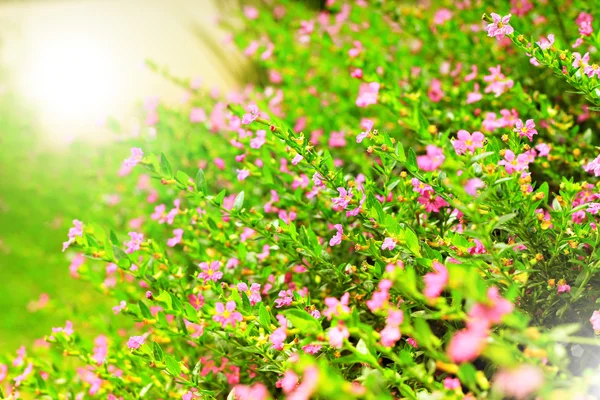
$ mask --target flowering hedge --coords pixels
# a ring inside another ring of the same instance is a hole
[[[120,325],[122,320],[107,316],[105,330],[95,338],[82,335],[69,320],[46,336],[51,350],[22,348],[0,366],[0,380],[7,381],[5,397],[32,391],[39,398],[160,398],[299,399],[318,398],[415,399],[507,397],[582,398],[595,390],[595,358],[600,330],[598,232],[600,157],[594,146],[595,106],[600,105],[600,67],[592,61],[600,41],[588,2],[529,1],[495,2],[461,1],[449,6],[409,6],[390,1],[328,1],[325,11],[316,13],[291,2],[243,7],[243,15],[224,17],[237,47],[257,65],[261,84],[223,97],[193,81],[177,78],[150,62],[150,66],[184,88],[190,97],[184,106],[171,106],[150,98],[143,107],[144,129],[131,142],[131,152],[120,171],[118,210],[99,213],[97,222],[75,220],[62,249],[71,258],[70,273],[115,298],[112,313],[126,315],[135,325]]]

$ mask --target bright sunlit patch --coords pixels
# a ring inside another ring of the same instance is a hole
[[[91,128],[105,117],[110,112],[111,104],[117,99],[117,76],[110,53],[98,43],[73,35],[74,37],[51,38],[41,46],[36,46],[37,51],[30,56],[29,64],[21,74],[20,84],[22,93],[40,110],[45,123],[53,126],[54,135],[66,139],[91,132]]]

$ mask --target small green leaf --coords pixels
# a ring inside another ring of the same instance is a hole
[[[261,302],[259,306],[259,321],[261,325],[265,328],[269,328],[271,320],[271,318],[270,314],[266,309],[263,303]]]
[[[176,180],[180,183],[186,186],[186,187],[190,184],[189,180],[189,176],[184,172],[180,170],[176,172]]]
[[[419,240],[417,236],[411,228],[407,228],[404,232],[406,243],[407,248],[414,254],[420,257],[421,256],[420,249]]]
[[[418,169],[416,155],[413,149],[409,147],[408,153],[407,160],[405,164],[406,168],[410,171],[415,173]]]
[[[234,210],[238,211],[242,209],[244,201],[244,191],[242,191],[235,197],[233,205],[233,210]]]
[[[157,361],[162,362],[162,361],[164,358],[164,353],[162,349],[158,343],[157,342],[153,342],[153,351],[154,359]]]
[[[170,178],[173,176],[172,172],[172,168],[167,158],[164,154],[165,153],[161,153],[160,160],[161,171],[163,175]]]
[[[169,356],[166,356],[166,368],[169,373],[173,376],[175,377],[179,377],[181,373],[181,369],[178,362],[173,358]]]
[[[299,309],[291,309],[284,313],[285,317],[291,321],[294,326],[304,332],[310,333],[315,332],[321,332],[322,328],[318,321],[306,311]]]
[[[149,309],[143,301],[139,301],[138,305],[140,309],[142,316],[147,319],[152,319],[152,315]]]
[[[198,191],[204,194],[206,194],[208,190],[207,188],[207,184],[205,175],[202,169],[199,169],[196,175],[195,179],[196,187]]]

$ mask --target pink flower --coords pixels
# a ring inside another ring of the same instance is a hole
[[[200,123],[206,121],[207,115],[206,117],[206,112],[201,108],[192,108],[191,112],[190,113],[190,122],[193,123]]]
[[[533,142],[533,136],[537,134],[538,133],[536,129],[535,128],[535,124],[533,120],[534,119],[528,119],[524,125],[523,122],[520,118],[516,123],[515,128],[520,137],[527,136],[531,142],[532,140]]]
[[[436,261],[434,261],[432,265],[432,269],[436,272],[431,272],[427,273],[424,277],[425,285],[424,294],[428,299],[433,300],[439,297],[442,292],[448,281],[449,276],[447,268],[442,264]]]
[[[255,105],[249,105],[248,107],[249,113],[247,113],[243,115],[241,123],[244,124],[249,124],[258,118],[258,107]]]
[[[234,386],[234,395],[235,400],[265,400],[270,398],[269,392],[265,386],[261,383],[257,383],[252,386],[238,385]]]
[[[483,96],[479,90],[480,87],[478,83],[475,83],[474,87],[474,91],[467,94],[466,104],[471,104],[480,101],[483,97]]]
[[[517,368],[512,370],[505,369],[498,372],[494,377],[493,388],[495,392],[500,392],[503,398],[513,398],[519,400],[529,399],[542,385],[544,381],[544,376],[541,370],[537,367],[530,365],[522,365]]]
[[[237,288],[240,292],[244,292],[247,295],[251,305],[254,306],[258,302],[262,300],[260,292],[261,285],[257,283],[253,283],[250,287],[245,283],[238,283]]]
[[[553,34],[549,34],[546,38],[542,37],[536,44],[538,44],[542,50],[546,50],[550,48],[554,43],[555,37]]]
[[[189,303],[197,310],[199,310],[204,304],[204,298],[201,294],[195,295],[197,294],[190,294],[188,297]]]
[[[449,205],[444,199],[439,196],[435,195],[432,191],[427,191],[416,200],[425,207],[425,212],[440,212],[441,208]]]
[[[276,300],[275,298],[276,308],[280,308],[284,306],[288,306],[292,304],[293,300],[293,294],[291,290],[282,290],[278,293],[278,297]]]
[[[321,350],[322,346],[318,344],[313,344],[309,345],[306,345],[302,347],[302,349],[305,353],[313,355],[317,353]]]
[[[457,332],[452,338],[448,346],[447,352],[453,363],[460,363],[472,361],[478,356],[485,346],[485,340],[488,335],[488,324],[484,321],[475,321],[468,324],[466,329]]]
[[[514,81],[506,77],[501,71],[501,66],[497,65],[496,67],[489,67],[490,75],[484,76],[484,81],[488,82],[488,86],[484,90],[485,93],[494,93],[497,98],[514,86]]]
[[[16,387],[20,386],[20,385],[31,373],[33,368],[33,364],[29,363],[22,373],[14,378],[15,386]]]
[[[436,25],[443,25],[444,23],[452,18],[452,13],[449,9],[443,8],[438,10],[437,10],[435,14],[434,13],[433,23]]]
[[[572,64],[573,68],[583,68],[587,66],[590,58],[589,53],[584,53],[586,54],[582,57],[580,53],[576,52],[573,52],[573,59]]]
[[[514,307],[511,302],[501,297],[497,287],[490,287],[487,294],[488,298],[488,304],[476,303],[471,309],[469,313],[470,318],[485,321],[489,324],[497,324],[501,322],[504,315],[511,313]]]
[[[235,328],[237,322],[243,321],[243,317],[240,312],[235,311],[236,307],[235,301],[228,301],[225,306],[222,302],[217,302],[215,306],[217,315],[213,316],[213,320],[220,323],[224,329],[229,324]]]
[[[254,20],[258,18],[259,14],[259,13],[258,9],[252,6],[245,5],[243,9],[244,15],[250,20]]]
[[[362,132],[356,137],[356,143],[360,143],[370,134],[373,127],[373,121],[367,119],[363,119],[361,126],[366,130]]]
[[[341,244],[343,237],[343,228],[341,224],[335,224],[334,227],[337,231],[335,235],[330,239],[329,244],[332,247]]]
[[[597,310],[593,312],[592,316],[589,321],[592,325],[593,328],[596,335],[600,334],[600,312]],[[1,378],[0,380],[1,382]]]
[[[119,304],[119,305],[113,307],[112,309],[115,315],[119,314],[119,313],[127,307],[127,305],[126,301],[122,300]]]
[[[133,336],[131,337],[130,337],[127,343],[128,348],[131,349],[138,349],[145,343],[145,339],[144,336]]]
[[[392,347],[401,337],[401,333],[399,329],[400,324],[403,322],[404,315],[402,310],[393,310],[393,309],[389,311],[388,316],[386,320],[386,325],[384,329],[380,332],[382,345],[388,347]]]
[[[343,341],[349,337],[349,330],[343,325],[339,324],[334,327],[330,329],[328,333],[330,345],[335,348],[339,348],[343,347]]]
[[[446,377],[444,380],[444,387],[449,390],[452,390],[461,388],[461,384],[459,379],[457,378]]]
[[[144,234],[133,232],[129,232],[128,234],[130,237],[132,239],[124,244],[128,247],[125,251],[127,254],[131,254],[135,251],[139,250],[141,245],[144,240]]]
[[[356,100],[356,106],[361,107],[366,107],[370,105],[376,104],[380,86],[379,82],[372,82],[370,83],[362,83],[359,88],[359,92],[358,96]]]
[[[352,189],[347,190],[343,187],[339,187],[337,188],[339,195],[340,196],[336,198],[332,198],[332,202],[334,206],[344,209],[346,209],[353,198]]]
[[[367,307],[373,312],[383,309],[388,302],[389,298],[389,290],[392,286],[392,280],[384,279],[379,282],[378,289],[373,294],[371,299],[366,301]]]
[[[550,148],[547,143],[541,143],[537,145],[536,144],[535,148],[538,152],[538,156],[541,157],[549,156]]]
[[[342,296],[340,300],[334,297],[329,297],[325,298],[324,303],[328,307],[323,313],[330,321],[334,315],[338,316],[343,313],[349,313],[350,311],[348,306],[349,298],[350,294],[347,292]]]
[[[284,393],[287,394],[291,393],[296,387],[298,385],[299,379],[298,375],[296,375],[293,371],[289,370],[287,370],[284,374],[284,376],[280,382],[281,382],[281,387]]]
[[[561,284],[557,285],[557,292],[558,294],[565,293],[570,293],[571,289],[570,285],[566,284]]]
[[[173,230],[174,237],[168,239],[167,244],[169,247],[173,247],[178,244],[181,243],[184,230],[180,228]]]
[[[73,334],[74,332],[73,326],[71,321],[66,321],[65,323],[65,327],[53,327],[51,331],[55,333],[62,332],[67,336],[69,336]]]
[[[266,142],[266,131],[264,130],[258,130],[256,133],[256,137],[250,140],[250,147],[254,149],[258,149],[263,146]]]
[[[94,339],[94,343],[93,354],[92,359],[99,365],[103,364],[107,356],[108,350],[108,343],[105,335],[99,335]]]
[[[284,346],[284,342],[287,338],[286,329],[285,327],[278,327],[270,336],[269,334],[269,339],[272,344],[272,348],[276,349],[277,350],[282,350]]]
[[[441,81],[437,79],[433,79],[430,83],[430,85],[427,94],[431,101],[436,103],[441,101],[443,99],[444,93],[441,86]]]
[[[591,161],[583,167],[584,170],[589,173],[593,173],[595,177],[599,177],[600,175],[600,154],[598,157]]]
[[[76,237],[81,237],[83,234],[83,224],[81,221],[77,220],[73,220],[73,227],[70,228],[68,232],[68,241],[64,242],[63,241],[63,246],[62,251],[64,252],[76,239]]]
[[[138,163],[142,161],[143,156],[143,152],[141,148],[131,148],[131,157],[128,158],[124,160],[124,165],[127,167],[133,167],[137,165]]]
[[[489,24],[485,27],[489,37],[495,37],[499,40],[504,38],[505,35],[509,35],[513,33],[514,29],[509,25],[511,14],[503,17],[495,13],[491,13],[491,15],[493,22]]]
[[[589,65],[584,67],[584,72],[589,78],[593,78],[595,74],[599,79],[600,77],[600,68],[599,66],[595,64],[596,65]]]
[[[298,154],[291,160],[292,165],[296,165],[301,162],[304,158],[302,155]]]
[[[443,149],[439,148],[434,145],[427,145],[426,150],[426,155],[422,155],[417,157],[417,161],[418,167],[424,171],[434,171],[440,167],[446,158],[443,154]]]
[[[455,150],[458,155],[464,154],[467,150],[472,153],[474,153],[475,149],[483,147],[483,142],[485,139],[484,135],[480,132],[477,131],[472,134],[465,130],[459,130],[457,133],[457,139],[452,141],[453,146]]]
[[[481,188],[485,187],[485,184],[481,179],[477,178],[472,178],[467,181],[464,187],[466,193],[472,196],[476,196],[477,194],[477,190]]]
[[[239,181],[242,181],[246,179],[250,174],[250,171],[246,169],[236,169],[238,182]]]
[[[223,273],[219,270],[221,265],[219,261],[214,261],[209,264],[205,262],[200,263],[199,266],[202,271],[198,274],[198,279],[203,279],[205,283],[210,280],[214,282],[218,281],[223,277]]]
[[[468,250],[469,254],[473,255],[476,254],[484,254],[487,252],[484,245],[483,244],[479,239],[472,239],[475,244],[475,246],[469,248]]]
[[[381,249],[384,250],[392,250],[396,247],[396,243],[395,239],[388,237],[389,238],[385,238],[382,244]]]
[[[504,156],[504,160],[499,161],[497,165],[503,165],[505,168],[507,173],[511,174],[516,171],[522,171],[528,168],[527,155],[521,154],[516,157],[514,153],[510,150],[506,150]]]

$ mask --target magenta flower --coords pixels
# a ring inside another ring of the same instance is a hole
[[[328,333],[329,335],[329,341],[331,346],[335,348],[339,348],[343,347],[343,341],[349,337],[349,331],[344,325],[338,324],[338,325],[330,329]]]
[[[144,240],[144,234],[133,232],[129,232],[128,234],[130,237],[132,239],[124,244],[128,247],[125,251],[128,255],[140,249],[140,246]]]
[[[473,321],[468,323],[467,328],[456,333],[451,339],[447,349],[448,354],[453,363],[458,363],[468,362],[476,359],[485,346],[485,341],[488,336],[488,324],[484,321]]]
[[[440,167],[446,158],[443,154],[443,149],[439,148],[434,145],[427,145],[426,150],[426,155],[422,155],[417,157],[417,163],[419,168],[424,171],[434,171]]]
[[[236,303],[233,301],[228,301],[225,306],[222,302],[217,302],[215,306],[217,315],[213,316],[213,320],[220,323],[224,329],[229,324],[235,328],[237,322],[243,321],[243,317],[240,312],[235,311],[236,307]]]
[[[449,276],[447,268],[442,264],[436,261],[434,261],[432,265],[432,269],[436,272],[430,272],[425,275],[424,278],[425,285],[424,294],[428,299],[433,300],[437,299],[440,295],[447,284]]]
[[[522,171],[528,168],[527,156],[525,154],[521,154],[517,156],[510,150],[506,150],[504,156],[504,160],[499,161],[498,165],[503,165],[505,168],[507,173],[511,174],[516,171]]]
[[[504,38],[505,35],[509,35],[513,33],[514,29],[510,26],[509,21],[510,23],[511,13],[503,17],[495,13],[491,13],[491,15],[493,22],[489,24],[485,27],[489,37],[494,37],[499,40]]]
[[[256,133],[256,137],[250,140],[250,147],[254,149],[258,149],[263,146],[266,142],[266,131],[264,130],[258,130]]]
[[[249,124],[258,118],[258,107],[255,105],[249,105],[248,108],[249,113],[247,113],[243,115],[241,123],[244,124]]]
[[[342,187],[338,187],[337,189],[339,193],[339,197],[333,198],[332,197],[332,201],[333,205],[342,209],[346,209],[351,201],[353,197],[352,190],[350,187],[349,191]]]
[[[343,228],[341,224],[337,224],[333,226],[337,231],[335,235],[330,239],[329,244],[332,247],[341,244],[343,236]]]
[[[393,250],[396,246],[396,242],[394,238],[388,237],[389,238],[385,238],[382,244],[381,249],[384,250]]]
[[[359,88],[359,92],[358,96],[356,100],[356,106],[361,107],[366,107],[370,105],[376,104],[380,86],[379,82],[372,82],[370,83],[362,83]]]
[[[370,134],[373,127],[373,121],[366,119],[362,120],[362,125],[365,130],[358,135],[357,135],[356,139],[356,143],[361,143]]]
[[[349,298],[350,293],[346,292],[339,301],[337,298],[331,297],[325,298],[324,303],[328,307],[323,313],[330,321],[334,315],[338,316],[343,313],[349,313],[350,311],[348,306]]]
[[[481,188],[485,187],[485,184],[481,179],[477,178],[472,178],[467,181],[464,187],[466,193],[472,196],[476,196],[477,194],[477,190]]]
[[[600,313],[597,309],[596,311],[594,311],[591,318],[590,319],[590,323],[591,323],[594,330],[595,334],[600,334]]]
[[[127,167],[133,167],[137,165],[138,163],[142,161],[143,157],[143,152],[141,148],[131,148],[131,157],[128,158],[124,160],[124,165]]]
[[[429,86],[427,94],[431,101],[436,103],[441,101],[443,99],[444,93],[442,89],[441,82],[440,80],[436,79],[432,79]]]
[[[460,380],[457,378],[446,377],[444,380],[444,387],[449,390],[452,390],[459,389],[461,386]]]
[[[214,282],[218,281],[223,277],[223,273],[219,270],[221,265],[219,261],[214,261],[209,264],[205,262],[200,263],[199,266],[202,271],[198,274],[198,279],[203,279],[205,284],[210,280]]]
[[[115,315],[119,314],[119,313],[127,307],[127,305],[126,301],[122,300],[119,304],[119,305],[113,307],[112,309]]]
[[[598,157],[591,161],[583,167],[584,170],[589,173],[593,173],[595,177],[599,177],[600,175],[600,154]]]
[[[257,283],[253,283],[250,287],[245,283],[237,283],[237,289],[242,292],[245,292],[249,300],[251,305],[254,306],[257,302],[261,302],[262,298],[260,293],[261,285]]]
[[[184,230],[180,228],[173,230],[174,237],[168,239],[167,244],[169,247],[173,247],[178,244],[181,243]]]
[[[584,68],[588,65],[590,57],[589,53],[584,53],[586,54],[582,57],[580,53],[576,52],[573,52],[573,56],[572,67],[575,68]]]
[[[538,133],[534,126],[536,126],[533,120],[534,119],[528,119],[523,125],[523,121],[520,119],[516,122],[515,129],[521,138],[524,136],[528,137],[530,141],[533,141],[533,136],[537,134]]]
[[[472,153],[474,153],[475,149],[483,147],[483,143],[485,139],[484,135],[480,132],[476,131],[471,134],[465,130],[459,130],[457,133],[457,139],[452,141],[452,144],[455,150],[458,155],[464,154],[467,150]]]
[[[554,43],[555,37],[553,34],[549,34],[546,39],[544,36],[539,39],[541,40],[535,43],[538,44],[542,50],[546,50],[550,48]]]
[[[558,294],[565,293],[570,293],[571,289],[570,285],[566,284],[558,284],[557,287],[557,292]]]
[[[426,212],[440,212],[441,208],[449,205],[444,199],[439,196],[435,195],[432,191],[428,191],[421,195],[417,200],[420,204],[424,206]]]
[[[499,291],[497,287],[493,286],[488,289],[488,304],[477,303],[470,309],[469,316],[473,319],[478,319],[476,320],[486,321],[488,325],[500,323],[504,315],[511,313],[514,307],[512,303],[499,295]]]
[[[138,349],[145,343],[145,339],[144,336],[133,336],[131,337],[130,337],[127,343],[128,348],[131,349]]]
[[[236,169],[237,174],[237,178],[239,181],[243,181],[244,180],[250,175],[250,171],[246,169]]]
[[[77,220],[73,220],[73,227],[70,228],[68,232],[68,241],[64,242],[63,241],[63,246],[62,251],[64,252],[76,239],[76,237],[81,237],[83,234],[83,224],[81,221]]]

